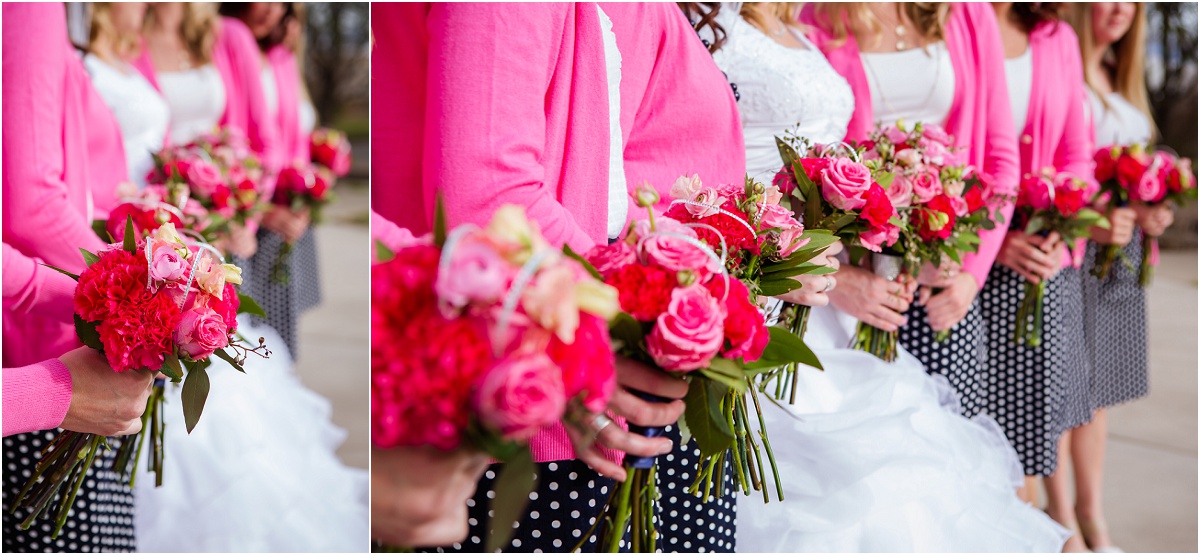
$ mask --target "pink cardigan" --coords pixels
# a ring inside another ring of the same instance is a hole
[[[105,245],[92,230],[88,218],[90,204],[97,198],[112,196],[117,184],[126,177],[125,159],[116,120],[94,90],[80,59],[68,43],[62,4],[7,4],[3,5],[3,172],[3,241],[15,251],[77,273],[85,267],[79,249],[98,250]],[[16,367],[51,359],[78,345],[69,316],[42,311],[18,312],[5,302],[3,366]]]
[[[2,256],[3,276],[4,335],[6,339],[5,366],[3,373],[3,436],[54,428],[61,423],[69,408],[72,395],[72,380],[68,370],[57,358],[20,367],[9,367],[8,360],[9,338],[19,333],[20,322],[10,316],[37,313],[68,322],[73,312],[72,300],[75,282],[66,276],[43,266],[5,243]]]
[[[567,244],[581,252],[606,239],[608,152],[607,89],[603,47],[596,7],[592,4],[435,4],[372,4],[371,9],[376,42],[372,55],[372,206],[379,214],[418,235],[429,232],[437,194],[443,197],[449,224],[485,223],[499,206],[508,203],[523,205],[551,244]]]
[[[301,94],[301,75],[295,56],[287,47],[280,45],[274,47],[265,54],[274,76],[278,93],[277,113],[275,119],[275,126],[277,130],[282,163],[288,165],[299,162],[306,163],[310,161],[310,136],[301,129],[299,113]]]
[[[226,90],[225,109],[219,124],[239,129],[247,135],[252,150],[260,156],[269,176],[278,171],[284,162],[275,122],[271,119],[262,89],[261,76],[261,52],[250,31],[242,22],[233,18],[221,17],[217,29],[212,54],[212,62],[220,74]],[[133,63],[159,91],[157,72],[148,51],[144,51]]]
[[[372,193],[374,212],[418,236],[430,231],[436,196],[441,194],[450,226],[471,222],[485,225],[499,205],[520,204],[553,245],[569,244],[580,253],[606,238],[609,125],[603,45],[595,3],[510,5],[496,4],[375,4],[371,6],[376,42],[373,52]],[[532,444],[535,461],[544,462],[576,458],[564,428],[558,426],[535,435]],[[397,227],[376,223],[372,232],[395,238]],[[620,460],[620,452],[605,451],[610,460]]]
[[[1094,182],[1093,129],[1090,119],[1086,113],[1087,98],[1083,82],[1083,69],[1076,35],[1068,24],[1045,23],[1032,30],[1029,38],[1032,51],[1032,85],[1025,125],[1019,138],[1020,170],[1022,176],[1049,167]],[[1068,265],[1074,262],[1067,253],[1065,260]]]
[[[967,147],[969,163],[993,176],[998,194],[1015,197],[1019,174],[1017,145],[1006,83],[1003,49],[994,12],[990,4],[954,3],[945,29],[946,41],[955,73],[954,103],[946,122],[946,130],[955,137],[959,145]],[[856,106],[847,131],[847,140],[862,140],[875,127],[869,82],[865,74],[856,40],[852,34],[841,44],[835,43],[833,35],[817,24],[813,6],[809,5],[802,11],[801,22],[809,26],[811,39],[825,54],[831,64],[849,83],[854,93]],[[968,254],[964,261],[964,269],[975,277],[981,289],[1003,242],[1007,227],[1002,225],[991,231],[982,231],[979,252]],[[1011,221],[1013,202],[1000,206],[1005,222]]]
[[[665,210],[670,204],[670,187],[679,176],[696,174],[707,185],[744,183],[746,171],[744,138],[732,89],[680,9],[673,3],[601,3],[602,7],[613,21],[613,29],[621,55],[621,121],[626,179],[631,193],[645,181],[655,186],[661,197],[658,209]],[[645,219],[646,213],[631,205],[628,219]]]

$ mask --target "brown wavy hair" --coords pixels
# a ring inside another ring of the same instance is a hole
[[[1011,12],[1016,22],[1026,33],[1030,33],[1039,25],[1046,22],[1057,23],[1060,19],[1063,2],[1013,2]]]
[[[832,2],[816,4],[815,11],[817,25],[834,36],[834,45],[844,42],[851,33],[860,44],[877,44],[880,39],[881,23],[865,2]],[[928,41],[945,40],[945,26],[950,14],[950,4],[946,2],[902,2],[900,7],[913,22],[918,33]]]
[[[677,2],[678,5],[690,22],[697,21],[693,25],[697,32],[707,27],[713,32],[714,40],[708,47],[709,53],[714,53],[722,47],[727,39],[727,34],[723,27],[716,22],[717,15],[722,7],[720,2]]]
[[[1113,89],[1148,118],[1151,124],[1152,134],[1157,137],[1158,131],[1152,115],[1146,83],[1144,62],[1146,55],[1146,8],[1144,3],[1134,2],[1135,14],[1130,28],[1123,37],[1108,47],[1102,66],[1113,81]],[[1078,38],[1081,56],[1085,63],[1099,46],[1095,43],[1091,3],[1071,3],[1063,18],[1074,28]],[[1100,89],[1092,75],[1085,70],[1085,83],[1100,99],[1106,109],[1110,107],[1104,95],[1098,93]]]

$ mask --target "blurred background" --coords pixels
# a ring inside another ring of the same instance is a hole
[[[338,181],[335,191],[338,199],[324,210],[324,222],[316,227],[323,300],[322,304],[304,313],[299,322],[299,356],[296,370],[305,385],[332,402],[334,423],[349,433],[338,454],[345,464],[366,469],[369,463],[369,232],[368,228],[369,116],[369,67],[368,2],[340,3],[304,3],[307,35],[301,66],[320,124],[349,134],[353,158],[350,174]]]

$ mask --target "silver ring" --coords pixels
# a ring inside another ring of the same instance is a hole
[[[611,419],[604,414],[597,414],[592,421],[592,427],[598,435],[606,427],[613,423]]]
[[[825,275],[825,286],[821,292],[822,293],[827,293],[834,288],[834,280],[829,277]]]

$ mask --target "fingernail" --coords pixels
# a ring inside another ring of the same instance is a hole
[[[671,441],[668,440],[664,443],[663,443],[658,452],[659,455],[669,454],[673,449],[673,445]]]

